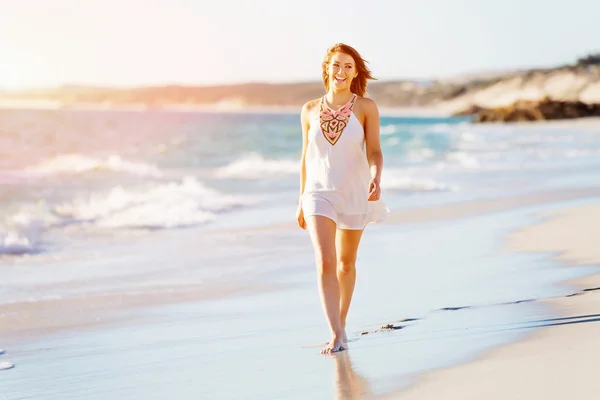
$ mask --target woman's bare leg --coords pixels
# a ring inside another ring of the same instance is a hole
[[[340,323],[344,332],[344,342],[347,343],[347,338],[345,330],[346,326],[346,320],[354,291],[356,278],[356,263],[358,248],[362,236],[363,230],[338,230],[336,240],[336,252],[338,257],[337,262],[337,274],[340,290]]]
[[[318,276],[318,284],[321,302],[331,333],[331,340],[329,344],[321,350],[321,354],[328,354],[345,349],[343,348],[343,331],[340,320],[340,290],[336,273],[337,262],[335,241],[336,235],[336,223],[327,217],[319,216],[312,216],[306,219],[307,227],[310,235],[314,250]]]

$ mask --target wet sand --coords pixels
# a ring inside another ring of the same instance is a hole
[[[69,399],[87,393],[90,399],[101,398],[109,392],[119,396],[194,398],[266,398],[277,392],[281,398],[372,398],[465,399],[496,398],[511,399],[531,389],[526,399],[551,398],[538,396],[551,380],[557,387],[551,393],[590,394],[594,358],[600,346],[593,344],[600,328],[594,321],[600,307],[600,290],[586,290],[600,286],[596,277],[574,280],[559,295],[497,303],[495,299],[512,297],[505,289],[479,297],[484,303],[462,302],[461,293],[454,294],[451,302],[438,309],[435,302],[419,305],[421,310],[432,310],[428,315],[402,313],[403,302],[430,302],[430,295],[441,290],[455,291],[450,284],[428,289],[432,292],[410,294],[410,287],[428,271],[421,266],[422,276],[408,275],[399,268],[394,271],[363,268],[355,299],[353,327],[350,336],[359,339],[352,341],[350,350],[331,358],[320,356],[316,345],[324,339],[319,304],[313,289],[314,270],[303,268],[302,279],[283,280],[280,285],[259,285],[243,278],[236,284],[210,287],[178,285],[177,290],[161,291],[159,286],[135,293],[115,291],[107,295],[9,304],[0,307],[0,337],[7,352],[0,361],[15,362],[16,368],[6,373],[5,387],[14,391],[14,398],[45,393],[48,399]],[[542,214],[544,220],[516,231],[507,238],[504,254],[529,252],[558,253],[560,263],[581,265],[600,264],[600,256],[594,242],[600,222],[600,205],[573,206],[565,211],[565,203],[581,200],[589,203],[600,195],[600,189],[589,188],[398,211],[384,224],[365,238],[365,256],[377,265],[376,252],[384,259],[397,252],[391,244],[411,245],[410,239],[420,235],[410,253],[401,256],[403,266],[417,266],[434,262],[435,254],[417,255],[428,241],[451,241],[447,246],[458,253],[442,255],[442,265],[455,262],[453,271],[437,270],[436,282],[448,278],[489,280],[489,276],[475,277],[468,268],[477,268],[477,262],[458,274],[464,250],[482,245],[472,240],[477,236],[486,235],[485,243],[496,243],[499,226],[506,216],[517,222],[534,210],[560,208],[559,214]],[[304,234],[292,225],[258,228],[259,232],[290,241],[310,249]],[[480,359],[431,373],[430,362],[456,365],[474,340]],[[470,257],[498,257],[497,269],[507,269],[512,258],[485,250]],[[531,300],[555,311],[550,315],[533,308],[518,322],[514,314],[522,315]],[[256,231],[243,229],[226,233],[251,242]],[[180,245],[188,248],[217,232],[206,231]],[[506,341],[504,328],[513,324],[517,327],[510,337],[516,343],[497,348]],[[419,232],[410,228],[398,236],[395,232],[406,226],[427,226]],[[475,236],[457,238],[464,230]],[[233,376],[239,384],[226,387]],[[514,278],[522,278],[522,271],[515,271]],[[375,315],[382,324],[371,324]],[[312,253],[305,251],[307,264]]]
[[[536,399],[593,398],[600,388],[597,378],[600,351],[600,274],[596,274],[563,283],[575,289],[572,296],[548,299],[542,301],[556,309],[557,317],[539,321],[532,321],[532,332],[522,341],[493,350],[483,357],[468,363],[426,374],[408,389],[389,398],[406,400],[417,399],[421,400],[434,399]],[[511,250],[522,252],[543,252],[568,268],[573,265],[600,265],[600,204],[572,208],[565,211],[544,213],[544,221],[516,232],[509,237],[508,245]]]

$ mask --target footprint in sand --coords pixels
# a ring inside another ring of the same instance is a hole
[[[0,362],[0,370],[6,370],[10,369],[14,367],[14,364],[10,362]]]
[[[5,370],[10,369],[14,367],[14,364],[10,362],[0,362],[0,370]],[[0,355],[4,354],[4,350],[0,349]]]

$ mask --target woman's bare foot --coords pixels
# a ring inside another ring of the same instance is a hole
[[[342,351],[346,349],[343,339],[343,335],[339,335],[341,336],[334,336],[327,346],[321,350],[321,354],[325,354],[328,355],[337,352]]]

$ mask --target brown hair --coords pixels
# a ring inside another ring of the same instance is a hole
[[[350,91],[360,96],[364,96],[366,93],[367,84],[368,80],[375,80],[367,66],[366,67],[367,61],[361,57],[357,50],[350,46],[343,43],[337,43],[328,49],[325,57],[322,63],[322,77],[326,90],[329,91],[329,80],[328,67],[332,56],[336,53],[343,53],[351,56],[354,60],[358,74],[352,81]]]

